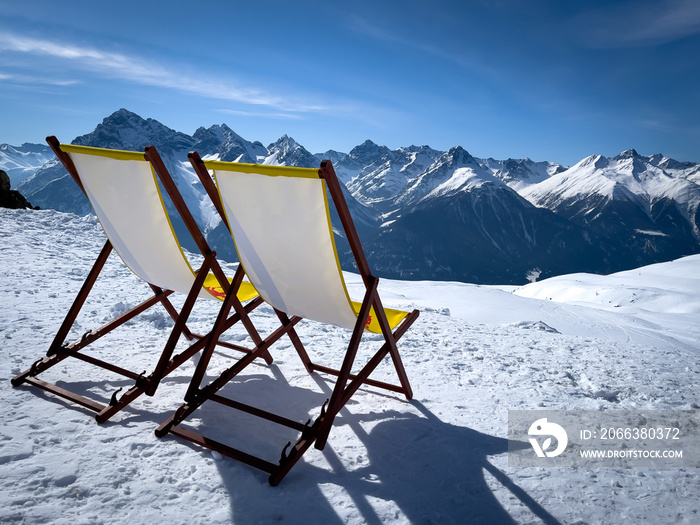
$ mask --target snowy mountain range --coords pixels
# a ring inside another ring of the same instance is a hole
[[[39,169],[54,157],[53,153],[47,145],[25,143],[25,144],[15,147],[8,144],[0,144],[0,168],[7,173],[10,179],[12,188],[16,188],[18,184],[35,173]]]
[[[317,167],[323,158],[331,159],[342,182],[369,260],[378,275],[399,278],[466,281],[477,283],[522,284],[529,275],[549,276],[575,272],[610,273],[700,252],[700,164],[679,162],[661,155],[643,156],[631,149],[612,159],[595,154],[568,168],[555,163],[518,159],[478,159],[459,146],[442,153],[427,146],[413,146],[392,150],[368,140],[344,154],[333,150],[315,155],[286,135],[268,146],[242,138],[224,124],[198,129],[192,136],[173,130],[156,121],[121,109],[103,120],[93,132],[73,139],[75,144],[141,151],[148,143],[156,146],[209,240],[223,258],[234,259],[233,246],[187,162],[187,151],[197,150],[203,157],[242,162]],[[20,182],[18,188],[33,205],[83,214],[91,213],[88,203],[57,160],[51,157],[34,175]],[[352,270],[347,244],[338,238],[342,265]],[[190,243],[182,225],[174,225],[185,246]],[[12,155],[1,158],[0,168],[15,161]]]

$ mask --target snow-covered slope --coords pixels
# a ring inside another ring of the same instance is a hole
[[[398,345],[416,397],[412,402],[370,388],[360,389],[339,416],[324,452],[311,449],[278,488],[269,487],[264,474],[171,437],[158,441],[152,431],[180,405],[194,365],[188,362],[166,379],[154,398],[140,398],[111,423],[99,426],[87,411],[25,387],[11,388],[8,380],[44,353],[105,239],[95,219],[48,210],[0,210],[0,302],[0,339],[4,342],[0,360],[0,475],[0,523],[61,524],[65,523],[138,524],[169,522],[196,524],[288,523],[293,524],[528,523],[696,523],[699,509],[700,470],[692,468],[512,468],[506,459],[508,409],[618,410],[623,409],[700,410],[697,364],[700,353],[700,259],[695,257],[606,277],[577,274],[520,288],[383,280],[379,289],[387,306],[422,309],[420,318]],[[286,339],[271,348],[275,364],[252,366],[226,393],[285,410],[292,418],[306,421],[327,398],[333,385],[320,375],[307,375]],[[136,303],[150,291],[112,256],[71,337],[77,337]],[[171,327],[167,313],[156,309],[129,323],[97,345],[95,352],[118,350],[128,366],[140,371],[151,366]],[[211,406],[191,421],[226,440],[235,438],[275,461],[289,436],[248,427],[236,412]],[[129,383],[79,362],[54,368],[52,379],[107,402],[113,391]],[[350,335],[344,330],[301,321],[297,331],[315,360],[337,364]],[[190,324],[193,332],[207,332],[219,303],[205,302],[196,306]],[[252,319],[265,334],[278,326],[273,310],[260,307]],[[351,297],[360,292],[358,277],[348,274]],[[224,354],[216,356],[215,370],[232,364]],[[235,327],[228,336],[238,343],[243,339]],[[393,379],[388,369],[378,371],[378,378]],[[370,335],[368,345],[380,342]]]
[[[495,176],[502,180],[512,188],[519,192],[532,185],[546,180],[550,177],[565,170],[566,168],[556,163],[544,161],[540,162],[535,162],[528,158],[524,159],[508,159],[505,161],[500,161],[490,158],[482,161],[482,164],[493,171]]]
[[[581,228],[545,209],[535,207],[460,146],[441,155],[427,170],[408,182],[405,189],[396,197],[391,211],[384,214],[381,228],[378,234],[366,243],[379,274],[414,279],[430,278],[480,283],[524,283],[529,272],[537,267],[547,276],[586,268],[588,272],[600,268],[600,260],[604,258],[597,247]]]
[[[605,327],[606,335],[620,341],[629,341],[662,348],[669,346],[683,347],[696,351],[700,348],[700,277],[697,273],[700,263],[700,254],[677,260],[605,276],[588,274],[577,274],[554,277],[540,282],[529,284],[514,291],[516,296],[538,299],[549,303],[545,310],[561,308],[570,309],[584,306],[593,317],[589,322],[600,331],[603,319],[615,319],[614,326]]]
[[[621,270],[645,264],[673,259],[700,251],[700,186],[697,182],[698,164],[680,163],[656,154],[645,158],[632,149],[612,158],[596,155],[588,157],[569,169],[519,191],[522,195],[535,205],[544,207],[585,228],[599,238],[599,243],[609,260],[614,261]]]
[[[375,207],[380,212],[387,212],[394,206],[395,200],[405,189],[409,182],[422,174],[434,163],[441,153],[426,146],[402,148],[392,151],[385,147],[380,147],[369,140],[364,143],[352,149],[348,155],[339,161],[336,170],[340,178],[345,181],[348,188],[356,199],[366,205]]]
[[[700,204],[700,185],[693,180],[698,171],[698,165],[683,166],[679,163],[671,163],[669,159],[658,156],[643,157],[632,149],[612,158],[596,155],[586,158],[571,168],[523,190],[520,193],[536,205],[545,207],[565,216],[587,223],[599,220],[606,204],[612,201],[629,202],[648,216],[651,224],[659,218],[655,212],[660,202],[673,203],[691,229],[696,238],[700,240],[700,225],[698,221],[698,208]],[[658,233],[668,233],[662,225]]]
[[[14,189],[21,182],[34,173],[53,157],[53,154],[47,145],[25,143],[25,144],[16,147],[6,144],[0,144],[0,169],[6,172],[10,178],[12,188]]]
[[[267,149],[259,142],[250,142],[242,138],[227,126],[223,125],[214,125],[209,128],[199,127],[192,136],[196,143],[191,147],[196,151],[201,152],[204,158],[219,160],[229,162],[258,163],[268,155]]]

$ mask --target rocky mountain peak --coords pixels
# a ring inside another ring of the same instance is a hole
[[[285,134],[274,143],[270,144],[267,149],[268,156],[264,162],[271,164],[312,168],[318,168],[320,163],[318,158],[296,142],[294,139]]]
[[[391,151],[385,146],[380,146],[368,139],[361,144],[352,149],[348,154],[349,158],[356,162],[363,162],[369,159],[377,159],[383,157]]]
[[[170,129],[154,119],[145,119],[134,113],[122,108],[106,118],[90,133],[76,138],[73,143],[81,145],[117,149],[123,149],[137,151],[143,150],[147,145],[154,145],[161,151],[176,151],[190,149],[194,143],[193,138],[183,133]]]
[[[213,125],[208,128],[201,127],[196,130],[193,136],[195,143],[192,149],[211,155],[217,155],[219,160],[231,162],[257,163],[259,158],[267,156],[267,149],[259,142],[251,142],[243,138],[232,130],[225,124]]]
[[[635,149],[631,148],[622,152],[614,158],[617,160],[628,159],[639,157],[638,153]]]
[[[451,165],[460,165],[464,166],[469,165],[478,165],[478,163],[474,157],[466,151],[463,147],[459,146],[455,146],[450,149],[444,156],[445,162]]]

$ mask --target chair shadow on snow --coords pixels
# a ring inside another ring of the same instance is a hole
[[[234,522],[266,523],[279,522],[331,524],[352,521],[378,525],[395,520],[413,523],[474,523],[507,524],[516,522],[494,495],[487,482],[486,472],[521,506],[526,507],[545,524],[560,523],[504,473],[489,462],[489,456],[507,453],[509,441],[467,428],[444,423],[416,400],[407,403],[407,410],[363,414],[344,408],[337,417],[336,426],[324,451],[310,450],[294,471],[277,487],[268,487],[266,474],[231,460],[216,461],[231,501],[231,514]],[[201,408],[199,429],[225,440],[245,431],[244,444],[279,452],[286,441],[296,439],[294,433],[281,439],[278,426],[269,439],[265,429],[247,421],[244,416],[226,407]],[[310,407],[319,406],[330,395],[331,387],[315,373],[314,379],[322,391],[285,385],[291,391],[284,398],[292,410],[307,411]],[[279,393],[281,374],[272,364],[274,379],[266,375],[248,377],[244,389],[252,399],[280,404],[270,391]],[[339,428],[346,427],[360,443],[346,443],[366,454],[359,467],[346,468],[340,454],[345,444]],[[371,395],[394,396],[378,393],[374,388]],[[361,404],[348,405],[360,409]]]
[[[490,463],[489,456],[507,453],[508,440],[443,422],[418,401],[405,402],[403,397],[362,388],[371,395],[400,400],[407,406],[405,411],[391,410],[361,414],[361,403],[356,402],[341,410],[336,420],[335,429],[324,451],[310,450],[305,457],[278,487],[269,487],[266,474],[232,460],[222,459],[215,462],[230,500],[232,520],[236,523],[265,523],[284,522],[314,524],[342,524],[349,520],[377,525],[395,520],[418,524],[480,523],[507,524],[517,523],[496,498],[486,480],[486,472],[514,498],[544,523],[556,524],[560,523],[504,473]],[[286,442],[295,440],[298,433],[248,416],[243,413],[213,403],[201,407],[192,419],[198,421],[198,429],[213,438],[274,459]],[[263,408],[277,409],[283,403],[287,412],[296,413],[299,420],[329,397],[332,387],[319,375],[308,376],[317,384],[314,389],[289,385],[277,365],[261,367],[266,372],[241,376],[240,381],[227,385],[223,392]],[[354,443],[347,444],[367,455],[359,462],[365,466],[346,468],[339,452],[343,447],[341,430],[351,432]],[[153,413],[129,406],[130,417],[121,424],[153,420]],[[206,456],[211,452],[181,440],[180,444]],[[80,391],[94,384],[77,382],[73,387]],[[166,383],[187,381],[175,374]],[[323,468],[312,464],[320,461],[315,455],[322,455]],[[111,388],[128,384],[115,381],[110,383]],[[332,500],[340,492],[339,501]],[[346,508],[335,508],[336,503]]]
[[[231,515],[236,523],[296,522],[325,524],[345,523],[351,515],[353,521],[379,525],[404,516],[409,523],[474,523],[507,524],[516,522],[496,498],[486,480],[486,472],[514,498],[546,524],[560,523],[504,473],[490,463],[489,456],[507,453],[508,440],[443,422],[417,400],[406,403],[402,396],[362,387],[370,395],[399,400],[407,406],[405,411],[391,410],[361,414],[361,402],[352,402],[338,414],[334,430],[324,451],[310,450],[279,487],[269,487],[266,474],[232,460],[224,459],[215,462],[230,499]],[[241,401],[275,411],[284,403],[283,411],[302,421],[331,395],[332,385],[317,373],[307,377],[314,388],[290,386],[276,364],[260,367],[261,373],[245,374],[222,391]],[[285,442],[297,439],[298,433],[217,404],[203,405],[194,415],[199,430],[216,439],[275,460]],[[348,445],[367,455],[359,462],[364,466],[347,468],[338,452],[344,448],[340,428],[346,426],[355,442]],[[132,414],[122,424],[153,420],[153,414],[138,408],[138,404],[126,410]],[[105,382],[105,391],[130,386],[128,379]],[[77,392],[87,394],[94,383],[77,381],[71,385]],[[165,381],[163,388],[188,381],[176,373]],[[211,454],[206,450],[183,441],[181,445],[203,454]],[[315,466],[320,460],[313,455],[322,455],[323,467]],[[339,503],[332,500],[336,493],[341,494]],[[346,509],[335,509],[335,503],[342,504]],[[71,404],[59,398],[52,398],[60,403]],[[304,508],[305,516],[295,514]]]

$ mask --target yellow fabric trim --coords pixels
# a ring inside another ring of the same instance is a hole
[[[249,285],[255,292],[255,296],[260,295],[259,293],[252,284],[245,281],[243,281],[237,295],[240,301],[246,300],[241,297],[242,290]],[[247,276],[247,273],[244,266],[237,246],[235,237],[231,235],[238,258],[240,266],[242,267]],[[223,205],[223,197],[219,188],[216,172],[214,169],[213,174],[214,181],[220,201]],[[227,215],[226,209],[224,205],[224,217],[226,224],[230,224],[230,221]],[[216,294],[208,289],[216,298],[224,299]],[[218,288],[219,294],[222,290],[222,289],[219,284]],[[206,280],[205,281],[205,289],[207,287]],[[263,300],[268,301],[263,296]],[[207,277],[208,280],[211,277]]]
[[[344,290],[348,303],[352,307],[356,317],[359,313],[359,308],[355,309],[347,288],[342,271],[337,250],[330,212],[330,208],[328,200],[327,185],[326,180],[321,180],[321,184],[329,232],[330,237],[336,263],[337,270],[339,274],[340,280]]]
[[[184,251],[178,239],[166,207],[154,167],[149,163],[150,168],[154,183],[161,205],[163,213],[165,216],[174,240],[183,259],[192,273],[193,279],[196,278],[196,274],[184,253]]]
[[[391,331],[408,315],[408,312],[392,309],[384,308],[384,309]],[[380,325],[377,319],[377,316],[373,307],[371,307],[369,316],[366,325],[366,329],[375,333],[382,333]],[[359,311],[363,303],[352,301],[352,305],[356,316],[359,315]]]
[[[186,256],[182,247],[178,239],[164,201],[157,175],[153,166],[149,163],[155,186],[161,203],[162,209],[180,253],[187,266],[192,273],[193,279],[195,279],[197,275]],[[205,280],[203,287],[211,296],[222,301],[225,296],[218,280],[210,273]],[[240,299],[242,301],[254,298],[258,295],[256,289],[251,285],[253,295],[247,299]],[[237,295],[240,298],[241,292],[244,288],[243,283]],[[245,295],[249,295],[251,293],[249,289]],[[206,284],[209,279],[209,288]],[[214,282],[210,281],[213,276]]]
[[[62,151],[69,153],[78,153],[82,154],[107,157],[118,160],[129,160],[146,161],[145,159],[144,152],[139,152],[99,148],[69,144],[61,144],[60,146]]]
[[[240,163],[210,160],[203,162],[206,168],[212,170],[218,170],[247,173],[252,173],[270,176],[284,176],[319,179],[319,170],[314,168],[303,168],[283,166],[255,164]]]
[[[217,278],[213,273],[209,273],[205,279],[203,287],[212,295],[218,299],[223,300],[225,297],[225,293]],[[238,299],[243,302],[256,298],[259,294],[251,282],[243,281],[237,293]],[[228,279],[230,284],[231,280],[232,279]]]
[[[329,229],[329,233],[341,282],[345,292],[348,302],[352,307],[355,316],[359,315],[360,310],[362,303],[351,300],[347,288],[342,272],[333,231],[326,185],[326,181],[322,179],[322,188],[327,218]],[[408,315],[408,312],[384,308],[387,319],[392,330]],[[379,323],[373,306],[371,306],[370,313],[364,329],[374,333],[382,333],[381,327]]]

